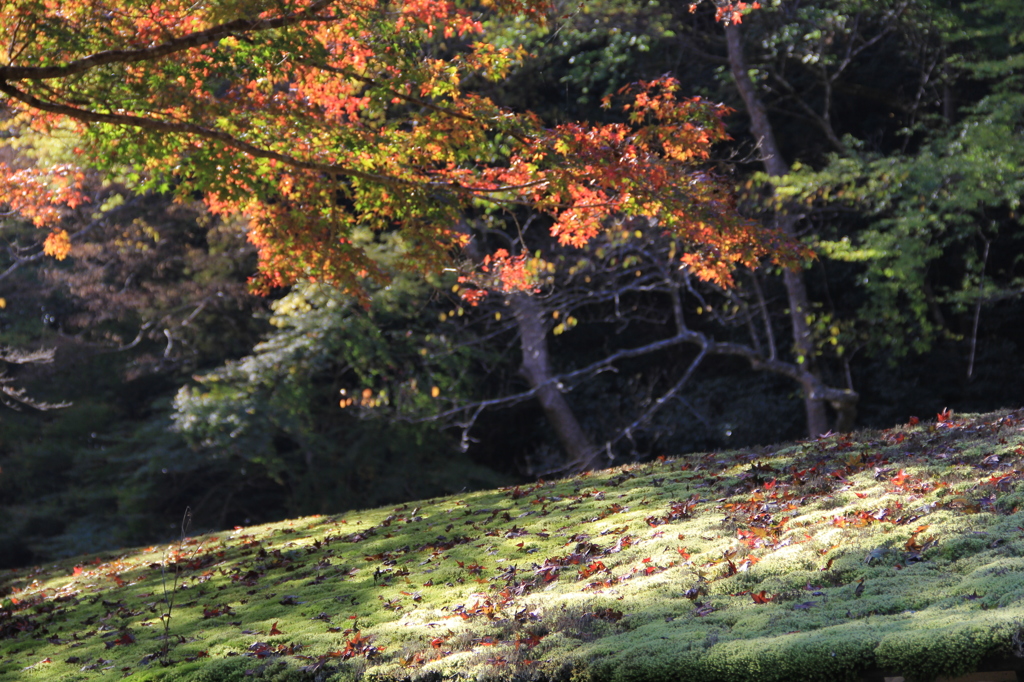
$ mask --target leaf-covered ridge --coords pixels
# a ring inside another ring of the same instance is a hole
[[[7,679],[325,679],[556,679],[627,680],[855,679],[875,667],[925,679],[970,670],[985,656],[1013,653],[1024,618],[1024,518],[1021,511],[1024,411],[960,418],[944,412],[938,420],[757,450],[706,454],[623,467],[570,478],[337,516],[313,517],[189,538],[172,545],[76,559],[3,576],[0,616],[0,675]],[[164,638],[164,617],[173,590],[168,640]]]

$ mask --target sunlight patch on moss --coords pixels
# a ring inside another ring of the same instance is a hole
[[[853,679],[872,666],[924,677],[970,670],[988,653],[1005,652],[1024,621],[1024,524],[1020,413],[1003,413],[824,439],[768,451],[715,453],[594,472],[585,476],[335,516],[310,517],[205,536],[174,545],[75,559],[3,577],[0,625],[0,677],[16,679],[114,680],[129,671],[136,680],[333,680],[387,682],[402,680],[592,681]],[[168,586],[179,574],[170,624],[169,667],[159,663]]]

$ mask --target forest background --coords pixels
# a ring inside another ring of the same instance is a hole
[[[62,209],[59,226],[67,241],[51,241],[5,199],[0,325],[7,409],[0,414],[0,567],[172,537],[187,505],[199,530],[392,503],[667,455],[766,444],[850,427],[885,426],[945,410],[980,411],[1019,405],[1022,368],[1020,197],[1024,194],[1023,8],[1014,0],[955,3],[925,0],[776,0],[724,27],[712,7],[623,0],[562,4],[548,24],[482,12],[486,40],[498,47],[525,48],[527,54],[503,79],[462,84],[512,111],[534,111],[547,126],[574,121],[614,122],[618,115],[601,104],[630,83],[674,76],[681,94],[724,104],[727,135],[704,167],[708,185],[735,195],[739,212],[813,249],[799,274],[771,263],[737,272],[731,289],[703,282],[679,265],[678,244],[648,223],[613,223],[582,248],[557,244],[532,213],[515,214],[513,237],[482,219],[469,226],[485,252],[459,254],[451,267],[423,275],[401,268],[409,246],[399,231],[355,234],[390,284],[369,286],[360,296],[321,282],[305,282],[256,296],[246,283],[258,264],[245,221],[211,213],[203,203],[173,200],[165,187],[139,191],[139,177],[95,174],[86,179],[91,201]],[[534,296],[496,287],[479,301],[467,300],[460,272],[501,260],[499,249],[521,256]],[[33,136],[8,116],[1,161],[15,165],[58,154],[74,140]],[[523,361],[535,351],[548,359],[539,366]]]

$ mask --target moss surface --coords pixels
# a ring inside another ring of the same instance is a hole
[[[969,671],[988,655],[1008,655],[1020,648],[1024,616],[1024,479],[1024,411],[967,417],[758,450],[708,454],[596,472],[580,477],[331,517],[313,517],[185,539],[180,543],[73,560],[4,575],[0,584],[0,678],[7,680],[268,680],[561,680],[581,682],[851,680],[876,667],[922,680]]]

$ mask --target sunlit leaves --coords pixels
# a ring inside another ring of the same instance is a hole
[[[214,212],[246,215],[261,260],[257,289],[264,290],[306,279],[328,281],[358,295],[366,279],[381,281],[384,275],[351,239],[353,228],[400,229],[407,235],[409,267],[435,271],[464,240],[449,227],[473,210],[504,211],[527,205],[550,219],[552,234],[564,245],[583,246],[615,216],[646,215],[694,245],[686,260],[698,276],[727,285],[732,267],[749,264],[770,253],[763,234],[736,217],[723,183],[696,166],[725,135],[720,119],[724,111],[697,100],[679,100],[675,80],[665,78],[620,92],[631,124],[543,126],[535,116],[507,111],[462,87],[475,75],[499,79],[522,57],[522,50],[480,42],[481,16],[442,0],[406,0],[394,8],[367,3],[320,0],[279,5],[245,2],[215,8],[135,2],[91,4],[57,16],[52,9],[37,15],[7,5],[7,25],[39,24],[51,42],[15,34],[12,67],[0,67],[9,104],[45,126],[53,120],[77,123],[90,162],[109,169],[129,168],[139,186],[205,196]],[[542,3],[496,3],[497,8],[538,16]],[[38,56],[45,51],[49,71],[38,71]],[[102,31],[90,29],[109,13]]]
[[[950,130],[938,132],[914,155],[885,157],[833,158],[825,169],[816,172],[804,166],[782,180],[779,189],[791,199],[826,211],[835,206],[856,206],[872,214],[871,224],[854,236],[819,242],[818,251],[836,260],[863,264],[856,284],[869,294],[859,313],[859,338],[846,337],[845,346],[852,342],[898,355],[928,349],[936,340],[951,333],[944,326],[943,314],[962,314],[978,306],[1016,296],[1023,280],[1007,256],[1018,236],[1020,223],[1019,198],[1024,188],[1024,147],[1018,132],[1024,106],[1019,96],[991,96]]]
[[[62,229],[49,234],[44,241],[43,246],[43,252],[47,255],[59,260],[63,260],[71,253],[71,243],[67,231]]]
[[[39,227],[53,224],[60,220],[67,211],[88,201],[82,190],[84,176],[81,171],[66,164],[60,164],[48,169],[24,168],[14,168],[0,161],[0,200],[7,210],[16,213]]]
[[[760,2],[756,2],[749,3],[740,1],[734,2],[715,0],[716,12],[716,20],[734,24],[741,24],[744,13],[761,8]],[[695,12],[701,0],[697,0],[690,3],[689,7],[690,13]]]

